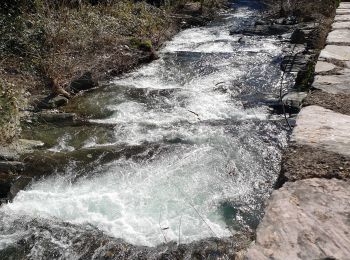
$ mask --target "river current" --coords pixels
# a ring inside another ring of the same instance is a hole
[[[179,33],[160,50],[160,59],[107,83],[101,88],[80,97],[82,106],[89,104],[86,110],[92,122],[99,126],[99,135],[95,130],[84,129],[86,136],[77,142],[76,132],[65,128],[57,134],[57,139],[47,150],[57,153],[107,147],[143,147],[142,153],[137,156],[123,155],[116,159],[101,163],[95,158],[95,167],[77,169],[74,160],[61,171],[31,183],[26,189],[18,193],[14,201],[0,207],[0,254],[15,256],[26,241],[31,241],[24,251],[28,259],[42,259],[49,246],[62,258],[75,259],[72,238],[91,229],[96,229],[110,237],[122,239],[131,244],[151,247],[170,241],[186,243],[210,237],[229,237],[237,231],[256,228],[263,214],[263,203],[270,194],[280,171],[281,151],[286,144],[288,136],[286,125],[281,115],[273,114],[265,101],[265,97],[279,94],[281,73],[280,64],[283,51],[287,44],[274,37],[230,35],[229,30],[232,26],[239,27],[249,26],[258,18],[260,9],[253,1],[237,1],[231,10],[222,13],[219,19],[204,27],[187,29]],[[105,125],[110,129],[107,136],[101,137]]]

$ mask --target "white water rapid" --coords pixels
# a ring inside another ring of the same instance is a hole
[[[239,35],[229,36],[229,27],[234,26],[245,26],[254,20],[258,11],[243,2],[236,9],[222,15],[221,19],[205,27],[188,29],[179,33],[161,49],[159,59],[133,72],[116,79],[105,87],[83,97],[89,102],[108,111],[105,116],[95,116],[90,121],[103,125],[114,125],[111,138],[104,142],[98,140],[93,131],[78,148],[72,143],[76,137],[73,132],[65,132],[49,150],[53,152],[61,153],[108,146],[141,146],[145,148],[138,159],[125,155],[105,163],[98,164],[78,178],[74,160],[62,171],[34,182],[16,196],[13,201],[0,207],[0,251],[30,235],[41,233],[40,237],[56,249],[72,252],[70,240],[40,227],[41,220],[53,227],[61,225],[64,221],[74,225],[66,232],[73,232],[74,227],[94,226],[111,237],[120,238],[134,245],[154,246],[170,241],[185,243],[210,237],[228,237],[240,229],[256,227],[263,211],[263,202],[269,195],[280,170],[281,150],[286,143],[287,133],[281,116],[272,114],[262,100],[262,96],[269,94],[278,94],[280,74],[279,62],[284,44],[274,37],[246,37],[242,40]],[[36,239],[30,254],[38,256],[44,244]],[[31,224],[35,220],[40,224]]]

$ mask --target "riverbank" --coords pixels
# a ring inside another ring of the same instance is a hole
[[[144,2],[122,1],[87,1],[77,4],[73,1],[61,1],[56,2],[23,0],[2,3],[0,7],[1,38],[0,39],[1,57],[0,77],[1,102],[3,118],[12,118],[11,122],[0,122],[1,144],[10,143],[19,136],[19,117],[23,117],[19,111],[34,111],[42,109],[58,108],[68,103],[70,98],[82,91],[96,87],[98,83],[132,70],[141,65],[157,58],[156,50],[166,41],[182,28],[198,25],[202,25],[214,17],[217,10],[226,4],[222,1],[214,1],[192,2],[188,1],[156,6]]]
[[[342,1],[338,8],[329,34],[326,40],[326,45],[319,55],[315,68],[315,79],[309,92],[303,103],[303,107],[296,120],[296,126],[293,131],[289,147],[284,154],[281,173],[277,186],[268,202],[264,218],[258,227],[256,243],[249,249],[246,259],[253,259],[348,259],[350,255],[349,246],[349,238],[350,228],[348,220],[350,213],[349,198],[350,152],[350,121],[348,104],[350,96],[349,85],[349,73],[350,42],[349,25],[350,3]]]
[[[33,139],[33,134],[27,134],[32,125],[51,123],[56,124],[56,128],[88,124],[88,112],[80,109],[79,98],[87,91],[95,89],[105,81],[134,69],[157,58],[157,51],[165,42],[182,29],[205,24],[214,18],[217,11],[225,6],[225,1],[182,2],[156,6],[143,2],[124,1],[108,2],[85,1],[78,5],[64,1],[54,4],[49,1],[22,1],[5,2],[1,4],[1,36],[0,40],[1,56],[0,79],[0,104],[1,108],[0,131],[0,183],[1,197],[5,200],[13,198],[18,190],[31,180],[28,174],[21,174],[29,163],[31,170],[39,165],[27,158],[23,159],[21,155],[33,152],[45,144],[39,141],[24,140],[19,138]]]

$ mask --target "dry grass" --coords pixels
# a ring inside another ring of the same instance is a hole
[[[8,39],[1,39],[2,43],[7,42],[3,48],[3,53],[7,55],[4,67],[14,68],[21,74],[29,72],[32,81],[40,81],[31,86],[30,90],[41,89],[38,85],[45,84],[43,80],[46,76],[56,78],[62,84],[66,83],[73,77],[79,75],[82,71],[91,70],[101,71],[97,67],[107,63],[112,68],[124,63],[126,58],[130,57],[130,48],[136,47],[130,45],[130,39],[135,38],[149,41],[156,47],[170,35],[172,22],[168,19],[165,11],[142,2],[136,3],[126,0],[110,5],[102,5],[92,6],[86,3],[77,8],[70,8],[64,5],[54,8],[44,6],[34,13],[24,13],[14,22],[15,26],[7,32],[1,32]],[[18,42],[12,43],[14,38]]]
[[[60,86],[65,87],[74,77],[78,77],[87,71],[91,71],[97,80],[102,80],[129,70],[150,58],[153,49],[158,47],[178,30],[178,23],[171,18],[173,13],[184,7],[189,0],[162,1],[163,5],[159,8],[143,2],[135,2],[131,0],[98,0],[105,4],[91,5],[88,0],[82,0],[79,5],[76,0],[4,0],[0,5],[0,78],[4,80],[0,90],[4,93],[9,92],[0,97],[1,106],[12,103],[12,98],[26,92],[33,94],[49,93],[48,84],[48,79],[54,78]],[[217,7],[224,0],[200,0],[201,12],[210,13],[211,8]],[[3,120],[12,121],[9,115],[13,112],[14,122],[18,121],[16,111],[2,109],[0,115]],[[15,128],[12,135],[16,135]]]

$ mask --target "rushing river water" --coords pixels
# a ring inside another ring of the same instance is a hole
[[[183,30],[161,49],[159,59],[133,72],[116,79],[98,90],[86,94],[76,101],[98,127],[64,127],[52,131],[51,135],[56,138],[48,148],[51,152],[60,153],[107,147],[143,147],[137,156],[128,154],[100,164],[99,157],[93,158],[96,166],[78,169],[73,160],[65,169],[33,183],[17,195],[13,202],[0,207],[0,249],[4,257],[25,254],[30,259],[51,258],[46,252],[51,248],[53,258],[76,258],[72,241],[89,230],[97,228],[109,237],[120,238],[133,245],[155,246],[167,241],[179,241],[185,243],[210,237],[228,237],[240,230],[255,228],[262,216],[263,202],[269,195],[280,170],[281,150],[286,145],[287,133],[282,116],[272,114],[263,97],[279,92],[281,53],[286,44],[274,37],[266,37],[229,35],[229,29],[233,26],[243,27],[252,24],[259,14],[252,1],[239,1],[230,12],[224,13],[219,20],[205,27]]]

